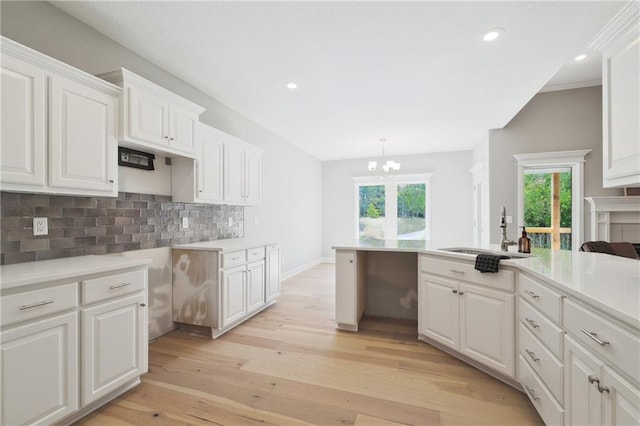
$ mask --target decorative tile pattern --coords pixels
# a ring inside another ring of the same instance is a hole
[[[2,192],[0,221],[1,239],[0,264],[9,264],[82,255],[116,253],[125,251],[169,246],[177,244],[242,237],[244,228],[243,207],[172,202],[170,196],[129,193],[119,193],[118,198],[84,197]],[[48,217],[49,234],[44,236],[33,236],[33,217]],[[189,227],[183,229],[181,220],[188,217]],[[228,226],[230,217],[234,225]]]

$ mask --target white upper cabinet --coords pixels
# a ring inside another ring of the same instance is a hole
[[[82,195],[117,196],[117,133],[116,122],[117,104],[121,91],[118,87],[48,57],[10,40],[2,37],[2,129],[0,171],[1,190]]]
[[[630,2],[611,25],[605,31],[594,46],[602,51],[603,68],[603,187],[640,186],[640,19],[640,7],[638,2]]]
[[[110,95],[94,90],[74,81],[59,77],[53,77],[50,81],[50,135],[49,152],[50,166],[49,186],[57,188],[67,188],[108,193],[113,192],[117,174],[116,161],[116,143],[115,139],[117,99]]]
[[[45,119],[46,99],[46,76],[43,70],[32,64],[17,60],[3,53],[2,57],[1,80],[2,93],[1,97],[2,107],[2,112],[0,170],[0,178],[3,184],[20,184],[42,186],[46,184],[45,167],[46,143],[46,123]]]
[[[123,91],[121,102],[120,126],[119,137],[121,145],[172,157],[177,155],[193,158],[198,158],[197,148],[199,121],[199,115],[203,113],[205,109],[143,78],[123,68],[98,76],[122,87]]]
[[[229,138],[225,141],[224,152],[224,196],[225,202],[232,204],[251,205],[259,205],[261,198],[261,151],[241,141]]]

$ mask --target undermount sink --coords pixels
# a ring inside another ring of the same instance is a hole
[[[444,248],[439,250],[455,253],[474,255],[485,254],[505,256],[510,259],[525,258],[530,257],[533,255],[524,253],[504,252],[487,250],[471,248]]]

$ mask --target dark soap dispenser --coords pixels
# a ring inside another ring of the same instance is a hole
[[[531,241],[529,237],[528,238],[527,233],[524,226],[522,226],[522,234],[520,238],[518,240],[518,252],[523,253],[530,253],[531,251]]]

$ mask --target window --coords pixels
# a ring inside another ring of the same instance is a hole
[[[526,168],[524,172],[524,186],[523,190],[524,204],[524,224],[534,247],[571,250],[572,228],[572,179],[571,168],[548,169]]]
[[[382,239],[423,240],[430,237],[429,205],[429,189],[430,175],[403,175],[384,180],[371,178],[355,178],[356,220],[356,238],[361,239],[371,238]]]
[[[514,155],[518,162],[518,223],[520,227],[525,226],[534,247],[573,250],[577,250],[583,240],[583,178],[585,157],[591,150],[582,150],[578,151],[570,151]]]

